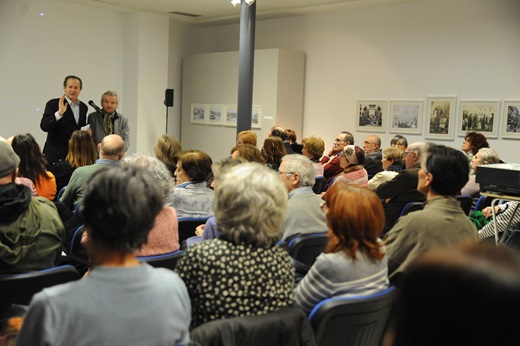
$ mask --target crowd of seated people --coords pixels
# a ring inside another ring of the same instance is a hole
[[[167,279],[179,288],[174,305],[181,310],[184,325],[177,321],[176,341],[183,345],[189,337],[188,330],[213,320],[273,312],[296,303],[307,313],[319,302],[330,297],[364,295],[382,291],[391,283],[401,285],[401,276],[424,252],[454,246],[463,241],[475,242],[495,235],[491,224],[478,231],[459,207],[454,196],[469,187],[475,190],[474,173],[478,165],[500,162],[497,153],[488,148],[479,149],[471,160],[472,172],[462,151],[420,142],[409,145],[403,136],[395,136],[389,149],[381,150],[379,136],[366,136],[364,148],[354,145],[354,137],[347,131],[341,132],[334,142],[333,150],[324,156],[324,140],[314,136],[302,139],[302,154],[287,154],[287,147],[296,143],[290,132],[274,126],[271,136],[265,138],[261,152],[256,146],[257,137],[255,131],[243,131],[238,136],[230,157],[215,163],[209,155],[199,150],[182,151],[180,142],[170,135],[160,136],[154,149],[157,159],[140,153],[125,157],[119,135],[108,135],[100,145],[100,159],[94,162],[78,160],[80,154],[88,155],[88,149],[73,149],[89,142],[86,131],[76,131],[71,137],[66,161],[74,170],[71,179],[72,185],[81,185],[85,190],[72,196],[73,187],[62,196],[71,210],[80,204],[78,212],[88,207],[85,198],[108,180],[115,179],[123,169],[127,179],[138,179],[147,184],[150,178],[160,195],[161,207],[149,211],[154,214],[150,225],[119,237],[93,236],[108,226],[121,230],[131,226],[117,224],[113,220],[102,226],[82,220],[87,227],[84,246],[90,254],[91,268],[88,277],[95,277],[80,292],[92,289],[106,291],[109,298],[114,294],[105,286],[113,280],[131,280],[138,270],[123,274],[123,267],[135,267],[136,256],[160,255],[179,249],[178,217],[211,217],[193,234],[201,237],[188,247],[176,270],[185,287],[180,287],[174,277]],[[329,244],[300,282],[295,279],[294,264],[279,240],[310,232],[328,232]],[[52,289],[34,298],[21,344],[32,344],[35,334],[54,323],[43,318],[50,304],[54,304]],[[52,204],[30,196],[30,188],[15,186],[30,207],[14,215],[9,227],[19,228],[20,221],[37,201],[46,211],[47,219],[57,218],[52,233],[56,241],[63,244],[63,228]],[[516,201],[497,206],[497,225],[505,225],[512,216]],[[322,173],[335,181],[323,195],[311,191],[316,177]],[[376,157],[379,151],[381,168],[371,181],[364,165],[367,156]],[[424,209],[400,218],[401,209],[408,201],[426,201]],[[42,266],[31,271],[59,265],[60,245],[55,245],[52,260],[37,260]],[[4,181],[8,185],[16,181],[16,174],[9,172],[0,183],[0,199]],[[125,202],[140,206],[145,198],[137,193]],[[9,267],[4,265],[4,273],[26,271],[30,266]],[[119,271],[110,279],[107,270],[115,261]],[[78,184],[76,176],[84,169],[90,171]],[[45,158],[37,146],[38,160],[46,168]],[[102,202],[123,197],[105,196],[99,191]],[[62,310],[85,308],[81,304],[69,307],[59,305]],[[13,138],[12,148],[21,141],[19,135]],[[102,215],[121,212],[111,207]],[[487,218],[491,213],[489,207],[482,212]],[[76,288],[62,286],[63,293]],[[63,337],[57,331],[48,338]],[[103,163],[113,169],[105,170],[100,167]],[[93,328],[99,328],[99,324],[89,321]],[[91,211],[102,207],[90,204]],[[19,152],[25,159],[30,155],[26,152]],[[24,261],[37,261],[29,255]],[[127,244],[119,248],[115,241]],[[131,299],[128,291],[122,299]],[[0,250],[0,260],[7,256]]]

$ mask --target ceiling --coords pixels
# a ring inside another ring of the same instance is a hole
[[[233,7],[230,0],[60,0],[67,2],[77,3],[85,5],[125,11],[141,11],[166,15],[176,21],[204,26],[238,23],[240,15],[240,6]],[[313,13],[333,11],[342,9],[374,5],[385,3],[405,2],[413,0],[256,0],[256,14],[257,20],[279,18]]]

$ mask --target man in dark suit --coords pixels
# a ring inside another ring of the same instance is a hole
[[[86,125],[87,120],[86,116],[88,109],[87,105],[78,100],[82,87],[82,80],[78,77],[70,75],[65,78],[63,84],[65,94],[59,98],[53,99],[47,102],[40,126],[43,131],[47,133],[47,137],[43,152],[50,165],[60,160],[64,160],[68,151],[68,142],[73,132]]]

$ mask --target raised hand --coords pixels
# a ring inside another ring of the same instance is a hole
[[[59,107],[58,112],[62,117],[65,112],[66,112],[68,107],[68,103],[65,99],[65,95],[62,95],[60,98],[59,103]]]

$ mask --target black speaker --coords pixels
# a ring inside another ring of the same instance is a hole
[[[174,89],[166,89],[165,92],[165,96],[164,103],[166,107],[173,107],[174,105]]]

